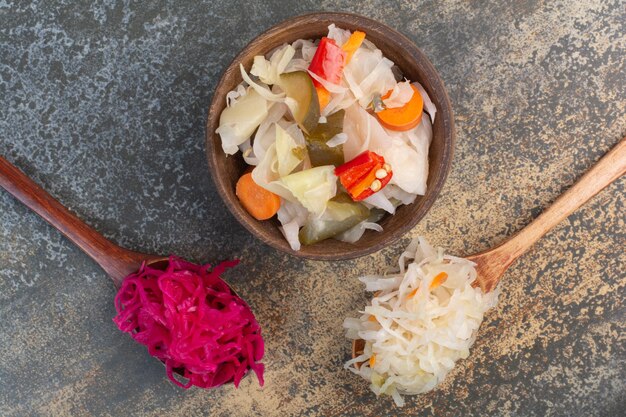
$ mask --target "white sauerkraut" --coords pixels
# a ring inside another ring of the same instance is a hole
[[[366,290],[376,293],[359,318],[349,318],[344,321],[348,339],[362,339],[365,343],[363,353],[347,362],[345,366],[371,383],[370,388],[377,395],[391,395],[398,406],[405,404],[401,394],[420,394],[431,390],[442,381],[458,359],[467,358],[485,312],[497,303],[497,291],[486,294],[479,288],[473,288],[471,284],[476,278],[475,264],[465,259],[443,254],[443,249],[430,246],[424,238],[420,237],[412,241],[399,260],[399,272],[380,276],[366,276],[359,278],[366,286]]]

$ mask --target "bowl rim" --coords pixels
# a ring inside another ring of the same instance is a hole
[[[359,14],[344,12],[313,12],[287,18],[267,29],[248,42],[223,70],[219,80],[214,89],[206,118],[205,137],[205,151],[212,180],[220,196],[230,212],[254,237],[273,248],[290,255],[305,259],[330,261],[355,259],[381,250],[395,242],[411,230],[420,222],[436,201],[446,181],[452,166],[456,138],[453,109],[444,82],[428,58],[416,44],[405,35],[383,23]],[[218,93],[222,88],[233,69],[249,54],[250,50],[267,41],[286,28],[306,21],[312,18],[337,24],[348,23],[352,20],[384,34],[387,37],[393,37],[399,48],[406,51],[410,55],[412,60],[419,61],[421,67],[432,86],[432,91],[437,93],[440,104],[436,112],[443,120],[443,137],[444,143],[440,168],[440,174],[435,182],[428,188],[423,203],[419,203],[417,211],[412,214],[412,218],[391,233],[382,232],[379,239],[373,244],[364,248],[348,247],[352,244],[346,243],[347,250],[330,253],[309,253],[302,250],[295,252],[284,238],[279,241],[273,240],[262,234],[252,223],[260,222],[246,216],[241,205],[226,188],[224,182],[218,179],[220,174],[217,162],[217,153],[222,151],[221,147],[215,147],[213,140],[215,129],[219,123],[218,109],[220,105]]]

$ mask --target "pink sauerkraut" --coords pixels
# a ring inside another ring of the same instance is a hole
[[[171,255],[166,270],[155,269],[143,264],[139,271],[126,277],[114,300],[118,315],[113,319],[120,330],[130,334],[134,340],[146,346],[150,354],[164,362],[169,380],[185,389],[193,385],[203,388],[213,388],[232,381],[236,387],[248,370],[254,370],[262,386],[264,365],[260,361],[264,354],[264,344],[260,327],[247,303],[234,293],[220,277],[225,270],[236,265],[238,261],[224,262],[211,269],[210,265],[197,265]],[[175,377],[174,372],[186,380],[185,384]]]

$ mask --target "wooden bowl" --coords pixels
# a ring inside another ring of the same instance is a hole
[[[453,115],[449,99],[444,84],[431,63],[415,44],[405,36],[383,24],[359,15],[344,13],[314,13],[289,19],[271,28],[249,43],[235,58],[221,77],[209,108],[206,135],[206,150],[210,171],[218,191],[228,208],[239,222],[264,243],[287,253],[300,257],[322,260],[342,260],[360,257],[385,248],[409,231],[422,219],[434,202],[442,188],[451,167],[455,138]],[[311,246],[302,246],[301,251],[293,251],[279,229],[279,223],[276,218],[265,221],[257,221],[243,208],[235,194],[235,187],[238,179],[247,168],[240,153],[228,157],[222,150],[220,138],[215,132],[219,124],[220,115],[226,104],[226,94],[242,81],[239,68],[241,62],[248,71],[255,55],[264,55],[282,44],[292,42],[300,38],[309,39],[318,39],[327,34],[327,28],[332,22],[341,28],[364,31],[368,39],[381,49],[384,55],[398,65],[408,79],[418,81],[423,85],[437,109],[433,132],[433,138],[429,151],[429,171],[426,196],[418,197],[413,204],[399,207],[394,216],[388,215],[380,222],[384,232],[367,231],[358,242],[351,244],[330,239]]]

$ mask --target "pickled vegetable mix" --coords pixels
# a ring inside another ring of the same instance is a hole
[[[175,257],[170,257],[167,267],[163,270],[144,265],[135,273],[125,278],[115,298],[117,314],[114,320],[120,330],[127,333],[136,341],[147,347],[149,353],[164,362],[169,380],[185,389],[193,385],[203,388],[213,388],[232,381],[237,388],[242,378],[251,370],[255,372],[262,386],[264,365],[260,362],[264,353],[264,344],[260,328],[250,308],[243,299],[236,295],[220,277],[223,271],[236,265],[237,261],[224,262],[212,268],[208,265],[197,265]]]
[[[244,160],[253,169],[243,171],[237,185],[236,195],[250,215],[261,222],[277,216],[284,235],[293,250],[328,239],[356,242],[368,230],[383,231],[378,222],[386,215],[393,215],[398,206],[413,203],[418,195],[425,195],[428,172],[428,155],[436,109],[423,87],[417,82],[404,79],[401,71],[360,31],[351,32],[330,24],[327,35],[317,40],[300,39],[276,48],[266,56],[255,56],[251,68],[240,67],[243,82],[228,93],[218,129],[224,153],[231,155],[241,152]]]

